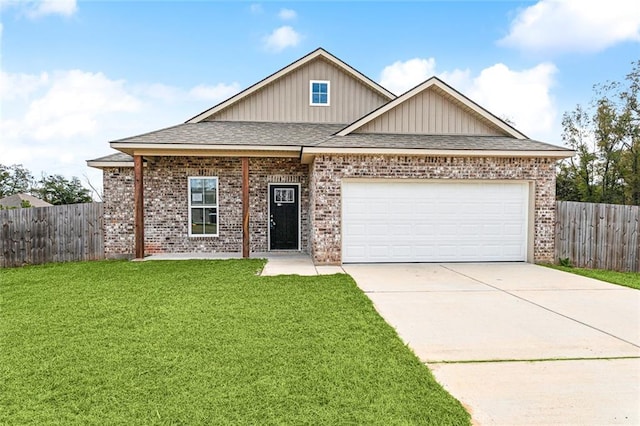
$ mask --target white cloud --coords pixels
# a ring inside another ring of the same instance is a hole
[[[280,19],[285,20],[291,20],[296,19],[297,15],[296,11],[289,9],[284,8],[279,11],[278,15]]]
[[[301,40],[301,35],[294,30],[291,26],[283,26],[276,29],[269,35],[264,38],[265,48],[270,51],[279,52],[288,47],[294,47],[298,45]]]
[[[509,34],[498,41],[500,45],[533,51],[560,52],[572,51],[585,52],[597,52],[621,42],[629,41],[640,42],[640,6],[637,0],[542,0],[534,5],[526,8],[519,13],[511,23]]]
[[[100,171],[87,168],[85,160],[102,156],[111,152],[107,141],[146,132],[182,122],[238,91],[239,83],[207,85],[202,84],[191,88],[183,88],[160,84],[131,84],[122,80],[114,80],[103,74],[76,70],[44,72],[38,74],[0,73],[0,98],[2,113],[0,117],[0,163],[5,164],[21,163],[39,177],[42,172],[82,177],[88,174],[93,185],[101,187]]]
[[[397,94],[403,93],[407,90],[435,75],[480,105],[499,117],[513,121],[518,129],[530,136],[553,142],[559,140],[556,105],[551,93],[557,68],[551,63],[543,63],[529,69],[518,71],[509,69],[505,64],[496,64],[481,71],[478,75],[474,76],[470,70],[455,69],[451,71],[437,72],[435,58],[424,59],[415,58],[404,62],[400,61],[384,68],[381,74],[380,84]]]
[[[22,73],[12,74],[0,70],[0,99],[11,100],[18,98],[25,98],[33,92],[47,84],[49,79],[48,74],[43,72],[39,75],[21,74]]]
[[[435,58],[424,59],[420,58],[414,58],[403,62],[398,61],[384,68],[381,74],[380,83],[381,85],[396,94],[401,94],[422,82],[427,78],[435,74]]]
[[[61,15],[67,17],[69,17],[75,14],[77,10],[77,0],[0,0],[0,8],[11,7],[15,7],[28,17],[33,19],[49,15]]]
[[[32,102],[24,118],[27,126],[26,130],[37,140],[48,140],[59,137],[63,138],[78,135],[93,135],[97,128],[97,123],[101,115],[116,112],[134,112],[140,110],[142,102],[126,92],[123,80],[116,81],[110,80],[101,73],[91,73],[78,70],[73,70],[61,73],[52,78],[52,84],[44,96]]]
[[[515,123],[516,127],[531,137],[538,137],[552,141],[559,141],[558,135],[553,136],[557,111],[551,92],[557,67],[550,63],[542,63],[532,68],[519,71],[509,69],[506,65],[499,63],[482,70],[479,75],[470,81],[466,93],[469,97],[493,113],[502,118],[507,118]]]
[[[35,2],[31,10],[28,12],[30,16],[35,17],[43,16],[51,14],[57,14],[65,16],[72,16],[77,10],[77,4],[76,0],[41,0]]]
[[[263,10],[262,5],[258,3],[254,3],[249,6],[249,9],[252,14],[259,14],[263,12]]]
[[[203,85],[199,85],[193,88],[188,93],[196,99],[206,100],[208,101],[219,102],[226,99],[239,92],[241,86],[237,83],[228,84],[220,83],[213,86]]]

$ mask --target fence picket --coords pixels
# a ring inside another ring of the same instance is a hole
[[[556,246],[555,255],[556,261],[567,257],[573,265],[581,267],[640,272],[640,206],[632,206],[558,201],[556,208]]]
[[[9,210],[0,211],[0,267],[9,267],[50,262],[72,261],[93,259],[97,260],[104,259],[103,210],[102,202],[82,204]]]

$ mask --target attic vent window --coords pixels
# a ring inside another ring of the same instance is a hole
[[[330,106],[330,82],[328,81],[310,80],[310,106]]]

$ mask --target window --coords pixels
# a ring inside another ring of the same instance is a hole
[[[329,89],[330,83],[329,81],[322,81],[310,80],[310,106],[329,106],[330,102],[330,93]]]
[[[275,203],[295,203],[294,188],[274,188],[274,193]]]
[[[189,193],[189,221],[190,225],[189,236],[218,236],[218,177],[191,177],[188,179]]]

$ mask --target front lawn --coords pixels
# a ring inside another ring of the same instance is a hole
[[[267,277],[255,276],[264,264],[261,260],[228,260],[224,261],[118,262],[69,263],[0,270],[0,424],[385,424],[469,424],[469,417],[460,404],[437,384],[430,373],[379,316],[368,299],[347,275],[308,277],[289,276]]]
[[[640,289],[640,273],[632,272],[622,272],[594,269],[581,268],[556,265],[545,265],[556,269],[592,278],[611,283],[636,289]]]

